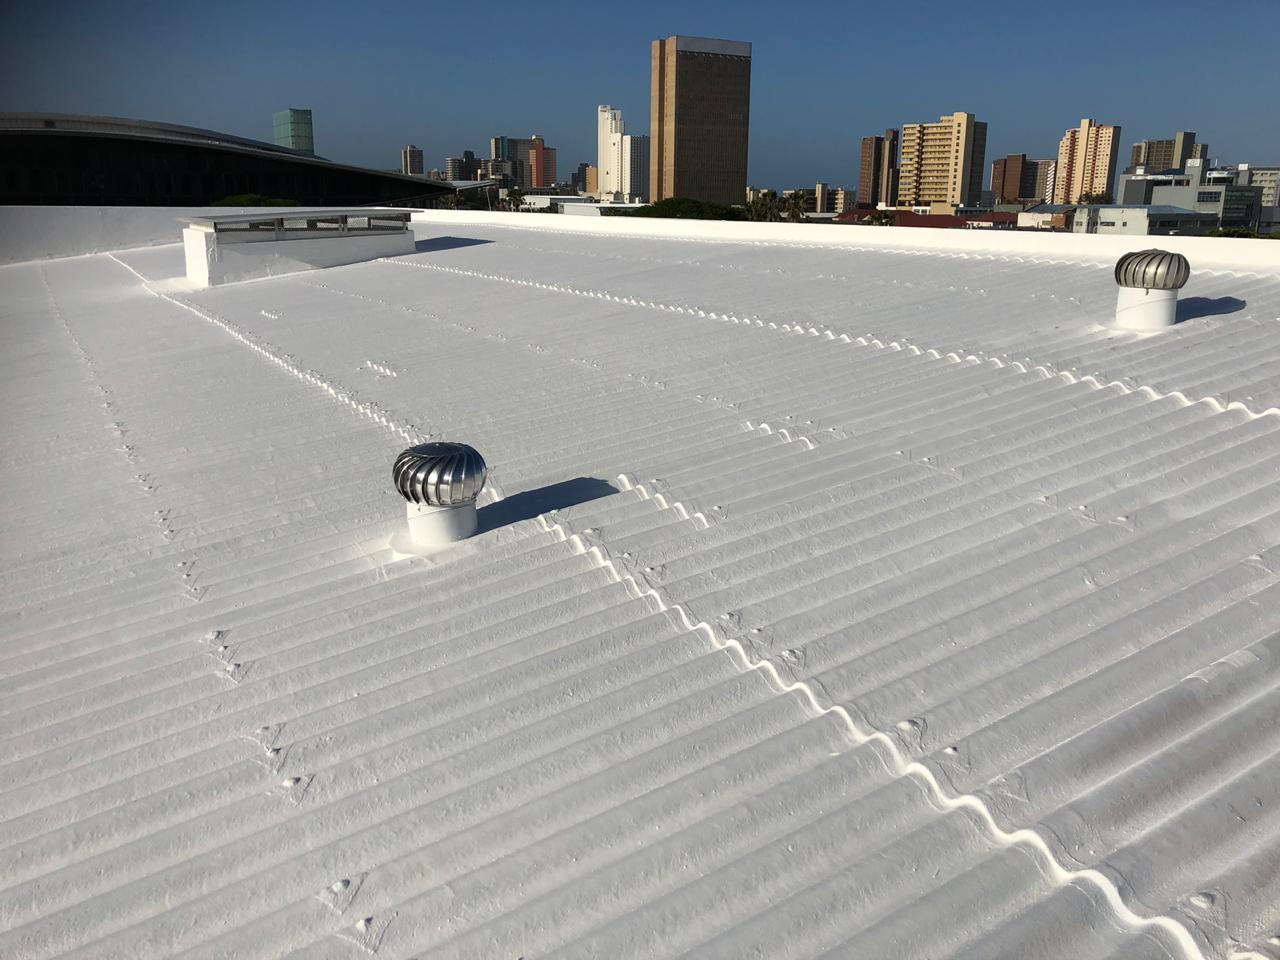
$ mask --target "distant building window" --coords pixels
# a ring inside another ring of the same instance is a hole
[[[1114,221],[1100,221],[1098,226],[1107,227],[1114,227],[1117,223]]]
[[[1197,202],[1206,203],[1215,203],[1221,200],[1221,191],[1199,191],[1197,194]]]

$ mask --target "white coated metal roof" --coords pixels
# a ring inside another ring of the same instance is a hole
[[[623,220],[578,232],[549,217],[439,215],[406,257],[199,291],[185,289],[178,246],[0,267],[0,371],[6,411],[0,653],[0,952],[5,957],[659,957],[1280,957],[1280,271],[1196,268],[1181,295],[1185,322],[1157,337],[1111,332],[1112,261],[877,249],[873,229],[800,226],[822,236],[858,230],[860,249],[735,238],[634,237]],[[492,467],[476,537],[431,559],[395,555],[388,543],[404,519],[389,467],[408,440],[426,436],[471,442]]]

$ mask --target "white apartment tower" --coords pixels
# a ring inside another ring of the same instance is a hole
[[[621,111],[608,105],[598,105],[598,196],[607,197],[625,192],[625,188],[622,182],[622,155],[624,128]]]
[[[641,202],[647,199],[650,185],[650,137],[646,135],[623,134],[621,138],[620,190],[627,202]]]

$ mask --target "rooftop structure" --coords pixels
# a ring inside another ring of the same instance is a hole
[[[200,288],[221,284],[322,268],[413,252],[415,242],[408,228],[410,210],[370,207],[351,209],[294,210],[251,213],[218,213],[192,218],[183,235],[186,280]]]
[[[437,212],[416,215],[414,254],[198,291],[185,285],[178,244],[0,266],[7,449],[1,585],[0,956],[409,958],[766,956],[1196,960],[1277,955],[1280,835],[1280,276],[1269,241],[1174,238],[1160,244],[1191,262],[1176,326],[1151,336],[1114,330],[1117,257],[1150,244],[1141,238]],[[475,536],[425,557],[394,548],[406,511],[389,468],[407,446],[458,438],[484,454]],[[0,209],[0,242],[10,244],[18,211]]]

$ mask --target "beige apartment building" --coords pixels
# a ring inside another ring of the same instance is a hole
[[[985,159],[987,123],[976,120],[972,113],[958,112],[941,117],[937,123],[904,124],[901,131],[897,202],[899,206],[946,205],[975,205],[980,202]]]
[[[697,37],[673,36],[652,42],[651,79],[651,113],[650,202],[681,197],[732,205],[742,203],[747,183],[747,168],[751,57],[751,43]]]
[[[1079,127],[1067,130],[1060,142],[1053,199],[1055,203],[1079,203],[1084,195],[1111,194],[1117,171],[1117,162],[1121,131],[1118,125],[1099,124],[1095,119],[1082,119]]]

